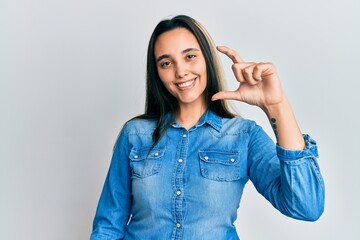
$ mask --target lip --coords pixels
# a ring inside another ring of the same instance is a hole
[[[194,86],[197,79],[197,77],[195,77],[195,78],[184,81],[177,83],[175,83],[175,84],[179,90],[183,90],[181,91],[186,90],[192,88]]]

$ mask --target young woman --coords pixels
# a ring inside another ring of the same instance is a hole
[[[239,239],[234,224],[245,183],[250,179],[258,191],[277,209],[286,215],[301,220],[316,221],[324,210],[324,185],[317,162],[317,149],[315,141],[307,135],[301,133],[288,101],[283,91],[274,64],[268,63],[244,62],[236,52],[225,46],[216,48],[206,30],[196,21],[188,16],[181,15],[168,20],[161,21],[156,27],[151,37],[148,48],[146,106],[145,114],[128,121],[123,128],[116,143],[110,167],[96,212],[91,239],[155,239],[195,239],[226,240]],[[225,103],[225,99],[239,100],[260,107],[266,114],[277,138],[276,145],[255,122],[238,117],[229,111]],[[233,61],[232,69],[240,87],[234,91],[223,91],[221,86],[223,81],[217,51],[223,53]]]

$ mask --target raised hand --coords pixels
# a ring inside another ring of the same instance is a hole
[[[240,83],[238,88],[233,91],[222,91],[217,93],[212,96],[212,100],[225,99],[237,100],[263,108],[275,105],[282,102],[285,97],[277,74],[275,66],[271,63],[244,62],[238,54],[233,50],[224,46],[220,46],[216,48],[222,53],[229,57],[233,61],[232,69],[236,79]]]

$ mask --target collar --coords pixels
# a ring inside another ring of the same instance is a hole
[[[202,125],[207,124],[209,125],[217,131],[220,132],[220,131],[222,127],[222,118],[215,113],[211,110],[208,109],[203,115],[195,126],[191,127],[194,128],[201,127]],[[172,123],[170,125],[175,128],[182,128],[182,126],[174,119]],[[169,112],[164,119],[169,120],[170,116]]]

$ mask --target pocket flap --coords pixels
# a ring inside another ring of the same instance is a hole
[[[202,161],[210,163],[217,163],[227,165],[238,165],[240,161],[240,152],[228,152],[212,150],[200,150],[199,152],[199,156]]]
[[[131,160],[132,161],[141,161],[147,159],[145,158],[154,159],[163,157],[165,150],[166,149],[161,149],[155,148],[151,149],[151,148],[143,148],[141,149],[132,149],[130,153],[129,157]],[[150,152],[150,149],[152,150]]]

